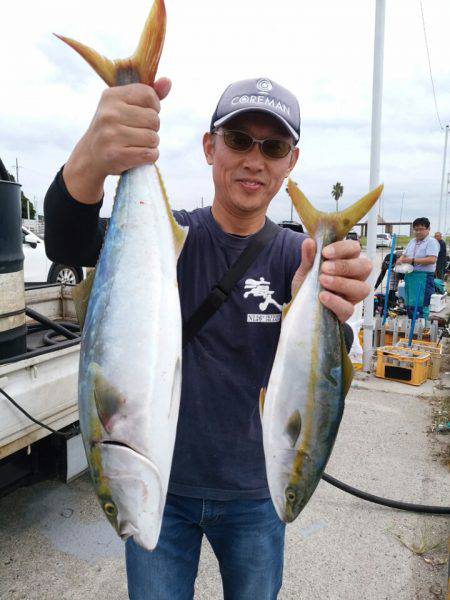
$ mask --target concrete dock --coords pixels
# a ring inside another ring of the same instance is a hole
[[[351,496],[322,481],[313,497],[297,521],[287,528],[284,581],[280,600],[421,600],[444,599],[447,579],[446,548],[449,518],[414,514],[378,506]],[[85,475],[69,484],[47,481],[18,490],[0,500],[0,599],[5,600],[121,600],[127,598],[122,544],[102,514],[90,486],[89,478]],[[432,382],[428,381],[419,388],[360,375],[355,380],[348,396],[342,424],[327,472],[331,475],[362,490],[393,499],[423,504],[450,505],[450,483],[448,469],[444,463],[446,435],[430,432],[434,402]],[[217,563],[209,545],[205,541],[196,588],[195,600],[221,600],[222,592]]]

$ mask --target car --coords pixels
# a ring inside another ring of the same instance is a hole
[[[64,265],[55,263],[49,260],[46,255],[44,241],[39,237],[24,226],[22,226],[22,243],[24,258],[24,279],[25,283],[62,283],[75,285],[84,278],[83,268]]]
[[[346,236],[346,239],[350,239],[352,240],[359,241],[359,237],[357,233],[358,232],[353,231],[349,231]]]
[[[382,234],[377,234],[376,243],[376,247],[391,247],[392,243],[392,239],[390,234],[386,233],[380,233]]]
[[[292,230],[300,233],[304,233],[304,229],[301,223],[293,221],[283,221],[278,224],[281,228],[288,228]]]

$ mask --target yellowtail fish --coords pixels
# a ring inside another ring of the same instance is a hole
[[[181,337],[182,327],[176,270],[177,260],[187,234],[174,221],[158,169],[153,164],[131,169],[121,176],[117,189],[112,214],[95,274],[73,291],[80,321],[84,320],[85,304],[89,296],[81,347],[79,373],[79,403],[80,425],[94,488],[106,516],[123,540],[132,536],[137,543],[147,550],[155,549],[159,536],[174,448],[181,387]],[[67,38],[61,38],[83,56],[110,87],[137,82],[153,84],[163,44],[166,18],[163,0],[155,0],[135,54],[130,59],[110,61],[84,45]]]
[[[343,412],[345,398],[351,382],[353,370],[344,345],[342,326],[332,312],[323,306],[319,299],[321,288],[319,281],[323,247],[342,238],[369,211],[381,194],[382,185],[341,213],[324,213],[316,210],[292,181],[288,181],[288,192],[300,218],[317,244],[317,251],[313,266],[290,304],[284,309],[282,326],[276,354],[267,389],[261,391],[260,404],[267,475],[271,497],[279,518],[285,522],[292,522],[308,502],[320,480],[332,450]]]

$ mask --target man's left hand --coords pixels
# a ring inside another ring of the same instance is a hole
[[[340,322],[344,322],[353,314],[354,306],[366,298],[370,291],[370,287],[365,281],[373,268],[370,260],[360,256],[361,249],[358,242],[351,240],[344,240],[330,244],[324,248],[322,254],[324,258],[319,279],[324,290],[320,292],[319,297],[323,305],[330,309],[337,317]],[[314,261],[316,250],[315,240],[305,239],[302,245],[302,261],[294,276],[292,283],[292,293],[294,294],[306,277]]]

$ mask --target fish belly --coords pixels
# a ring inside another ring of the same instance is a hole
[[[283,322],[277,351],[266,395],[263,418],[263,439],[269,488],[273,499],[284,497],[284,491],[293,474],[298,449],[302,448],[309,456],[307,473],[296,473],[299,478],[307,476],[312,480],[304,485],[312,492],[319,480],[332,448],[338,425],[342,393],[341,388],[340,341],[339,328],[335,318],[325,309],[318,299],[318,281],[312,273],[300,290]],[[298,410],[301,418],[300,434],[294,444],[287,427],[290,417]]]
[[[174,244],[172,227],[154,166],[145,166],[129,171],[121,178],[117,192],[113,213],[97,268],[87,314],[81,352],[79,390],[80,422],[87,449],[91,441],[101,435],[102,439],[126,444],[151,461],[159,470],[163,494],[167,489],[174,446],[179,403],[181,379],[181,318],[176,270],[177,256]],[[103,378],[117,391],[121,401],[117,414],[112,415],[108,431],[100,424],[93,394],[92,364],[98,365]]]

